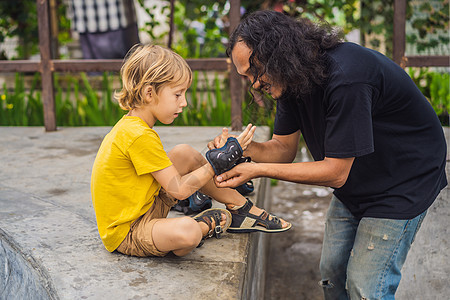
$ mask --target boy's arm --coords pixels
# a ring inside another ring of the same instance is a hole
[[[159,182],[166,192],[168,192],[172,196],[177,199],[185,199],[187,198],[206,184],[210,180],[214,177],[214,171],[210,164],[206,164],[201,167],[183,176],[180,175],[177,170],[173,165],[161,170],[152,173],[153,177]]]
[[[170,195],[177,199],[185,199],[205,185],[208,181],[212,179],[215,174],[212,167],[208,162],[206,164],[191,172],[183,176],[180,175],[175,166],[170,166],[164,169],[152,172],[153,176]],[[238,141],[243,149],[244,149],[251,143],[256,127],[249,124],[246,128],[237,138]]]

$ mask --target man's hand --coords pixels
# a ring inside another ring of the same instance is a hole
[[[225,187],[229,187],[233,188],[239,186],[243,184],[254,178],[251,174],[251,167],[255,165],[251,163],[242,163],[237,165],[232,169],[215,177],[215,183],[217,187],[221,188]]]

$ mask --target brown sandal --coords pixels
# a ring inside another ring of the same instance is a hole
[[[200,213],[193,217],[197,222],[203,222],[208,225],[209,229],[208,233],[203,237],[201,243],[196,247],[200,247],[206,239],[213,237],[220,238],[222,233],[230,227],[232,218],[231,214],[228,210],[224,209],[217,208],[213,208],[204,211]],[[226,214],[226,223],[222,228],[219,223],[222,221],[222,214]],[[213,221],[215,225],[213,228]]]

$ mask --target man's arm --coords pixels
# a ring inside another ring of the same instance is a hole
[[[298,147],[300,135],[300,130],[294,133],[289,135],[278,135],[274,134],[271,140],[264,142],[260,143],[252,141],[244,152],[244,156],[250,156],[254,162],[262,162],[285,163],[290,163],[295,159]]]
[[[216,177],[216,185],[219,187],[235,187],[253,178],[262,177],[268,177],[293,182],[315,185],[326,186],[336,188],[342,187],[345,183],[348,177],[354,158],[332,158],[326,157],[323,161],[293,163],[246,163],[238,165],[231,170]]]

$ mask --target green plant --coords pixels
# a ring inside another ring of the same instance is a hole
[[[242,114],[243,124],[247,124],[250,123],[261,126],[261,125],[268,126],[272,133],[275,118],[276,110],[276,106],[275,101],[270,96],[264,95],[257,95],[259,100],[255,101],[252,95],[248,91],[242,107]]]
[[[206,72],[202,72],[204,80],[204,90],[199,90],[200,84],[199,71],[193,71],[193,81],[188,93],[188,107],[184,109],[183,113],[174,121],[173,125],[180,126],[227,126],[231,124],[231,103],[228,89],[223,89],[217,72],[214,76],[213,86],[210,85]]]
[[[170,6],[167,4],[160,7],[154,3],[150,6],[147,1],[143,0],[136,0],[139,4],[144,10],[149,18],[149,20],[145,22],[144,26],[138,29],[147,33],[150,37],[152,41],[159,41],[169,32],[165,31],[159,33],[154,29],[161,25],[157,18],[158,15],[164,15],[168,16],[170,12]]]
[[[80,73],[80,78],[68,75],[62,77],[56,74],[54,78],[55,86],[55,109],[57,126],[97,126],[114,125],[123,114],[117,103],[113,101],[111,85],[107,73],[103,74],[101,92],[95,91],[91,86],[88,78],[85,73]],[[41,99],[41,92],[35,88],[40,85],[40,73],[34,75],[29,91],[25,89],[24,80],[24,75],[16,73],[15,78],[15,83],[13,91],[7,91],[6,82],[3,86],[3,90],[0,94],[1,101],[0,106],[0,125],[15,126],[43,126],[43,107]]]
[[[39,44],[38,33],[38,22],[36,4],[36,0],[23,0],[19,1],[0,1],[0,43],[3,43],[7,37],[18,37],[19,41],[18,45],[16,48],[17,56],[13,59],[28,59],[31,55],[39,53],[38,44]],[[61,45],[71,40],[70,33],[70,21],[66,17],[66,6],[63,0],[56,0],[55,3],[58,27],[58,40]],[[0,53],[1,59],[8,59],[5,53]]]
[[[409,68],[408,72],[411,77],[420,90],[429,101],[433,107],[440,120],[442,125],[449,126],[450,98],[450,73],[442,73],[431,71],[425,68]]]
[[[112,126],[124,115],[124,111],[120,109],[117,102],[113,100],[112,75],[105,72],[100,79],[88,77],[84,72],[76,76],[55,74],[54,78],[55,86],[55,107],[57,126]],[[188,106],[178,118],[174,120],[173,126],[231,126],[231,103],[228,85],[228,79],[222,79],[224,74],[214,73],[212,81],[207,79],[212,73],[193,71],[193,82],[188,92]],[[36,73],[33,77],[29,87],[25,85],[24,75],[17,73],[15,77],[15,84],[13,90],[8,90],[5,83],[0,94],[0,125],[7,126],[43,126],[43,107],[41,99],[40,83],[40,74]],[[257,104],[248,96],[243,105],[243,124],[252,123],[258,125],[269,125],[272,129],[275,113],[273,100],[266,99],[263,106]]]
[[[191,57],[195,58],[202,57],[216,57],[225,55],[225,47],[224,43],[228,36],[225,22],[227,17],[228,9],[227,1],[181,0],[177,2],[174,22],[179,32],[182,33],[183,38],[176,41],[174,50],[186,57]]]
[[[449,0],[443,1],[433,1],[429,2],[421,1],[411,1],[411,10],[414,12],[410,21],[413,32],[407,35],[407,42],[410,44],[415,46],[417,52],[426,52],[432,49],[439,51],[441,47],[447,47],[447,52],[450,39],[448,30],[449,26]]]
[[[38,52],[38,25],[37,18],[36,1],[30,0],[26,0],[22,1],[0,1],[0,42],[3,43],[6,37],[12,37],[17,36],[19,39],[19,46],[17,47],[18,57],[27,59],[31,55]]]
[[[30,89],[27,91],[25,90],[24,77],[19,74],[15,74],[14,88],[12,91],[8,91],[4,82],[3,91],[0,95],[1,102],[0,103],[0,125],[17,126],[26,126],[39,125],[43,124],[42,104],[40,100],[40,92],[35,89],[40,80],[40,76],[37,72],[33,78]]]

